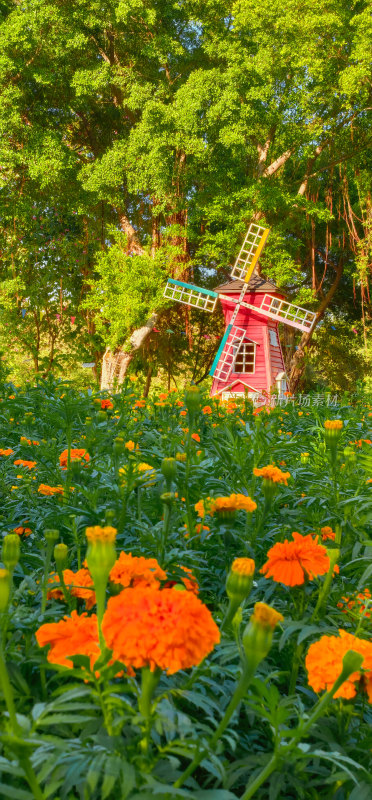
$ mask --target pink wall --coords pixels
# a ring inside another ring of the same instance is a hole
[[[237,373],[232,373],[227,381],[213,381],[211,393],[212,395],[219,391],[226,390],[234,381],[235,385],[231,388],[231,392],[244,392],[244,388],[248,386],[248,390],[264,391],[269,392],[275,381],[278,372],[284,371],[284,361],[279,339],[278,327],[277,323],[251,310],[241,307],[234,324],[246,330],[246,337],[256,343],[256,353],[255,372],[251,374]],[[236,306],[234,302],[221,299],[222,309],[224,314],[226,325],[228,325]],[[263,298],[263,293],[246,293],[244,301],[250,304],[259,306]],[[276,331],[278,346],[274,346],[270,341],[269,330]],[[282,295],[270,291],[270,296],[277,297],[283,299]],[[239,293],[230,296],[238,299]]]

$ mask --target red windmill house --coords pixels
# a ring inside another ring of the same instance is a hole
[[[285,297],[275,285],[254,272],[269,233],[267,228],[251,223],[231,273],[233,280],[218,287],[213,291],[175,280],[169,278],[163,296],[190,306],[210,312],[214,311],[218,298],[221,302],[226,324],[226,329],[210,371],[213,380],[211,394],[243,395],[246,391],[251,398],[261,394],[269,395],[274,388],[281,394],[286,390],[285,366],[278,331],[278,324],[281,322],[302,331],[310,331],[314,325],[316,314],[286,301]]]

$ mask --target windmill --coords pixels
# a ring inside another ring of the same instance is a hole
[[[211,313],[220,299],[226,323],[226,328],[210,371],[213,380],[211,394],[222,393],[222,396],[239,395],[248,390],[248,396],[254,397],[263,392],[269,394],[274,385],[282,393],[286,388],[285,366],[278,333],[279,321],[303,332],[310,332],[317,317],[315,313],[288,302],[282,292],[271,282],[258,275],[255,270],[270,230],[257,224],[251,223],[231,272],[232,281],[217,287],[214,291],[169,278],[164,291],[164,297]]]

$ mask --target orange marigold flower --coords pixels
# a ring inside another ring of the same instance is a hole
[[[102,629],[107,644],[113,651],[113,658],[122,662],[128,667],[142,668],[149,667],[153,671],[158,667],[172,674],[182,669],[187,669],[200,663],[220,640],[220,634],[209,610],[194,593],[172,589],[159,590],[151,588],[126,589],[117,596],[110,598],[103,619]]]
[[[44,484],[40,484],[38,488],[38,492],[43,495],[47,496],[51,496],[57,494],[63,494],[64,490],[62,486],[52,487],[48,485]]]
[[[137,408],[143,408],[147,405],[146,404],[145,400],[136,400],[134,404],[134,407]]]
[[[248,512],[252,512],[257,508],[257,504],[248,496],[241,494],[233,494],[227,497],[221,497],[213,498],[209,497],[205,500],[201,500],[195,504],[195,509],[202,518],[207,513],[212,516],[215,513],[226,511],[244,510]]]
[[[325,526],[321,528],[322,541],[326,541],[328,539],[335,540],[336,533],[335,535],[335,533],[330,526]]]
[[[36,466],[37,462],[35,461],[31,461],[19,459],[18,459],[14,461],[14,465],[26,467],[30,469],[32,469]]]
[[[341,420],[335,419],[337,420],[326,420],[324,423],[324,428],[327,430],[341,430],[343,426],[343,421]]]
[[[357,688],[356,684],[361,681],[367,692],[370,704],[372,701],[372,642],[357,637],[339,628],[339,636],[323,636],[316,642],[310,645],[305,662],[308,673],[308,682],[316,693],[324,689],[329,691],[342,671],[342,660],[345,654],[350,650],[360,653],[363,657],[362,667],[363,673],[357,671],[351,674],[347,680],[343,683],[335,694],[335,698],[340,697],[347,699],[353,698],[356,694]]]
[[[200,442],[200,438],[199,434],[195,433],[194,432],[191,436],[192,439],[199,443]]]
[[[69,569],[63,570],[63,579],[67,589],[73,597],[84,599],[88,610],[92,608],[97,600],[93,589],[94,583],[89,571],[87,568],[82,568],[75,573]],[[57,584],[55,588],[51,588],[48,592],[47,599],[55,599],[64,600],[64,595],[60,585],[60,577],[56,574],[49,577],[48,584],[53,586]]]
[[[129,450],[129,451],[133,451],[135,448],[135,442],[134,442],[131,440],[129,440],[129,441],[125,443],[125,448]]]
[[[76,461],[81,463],[85,461],[86,462],[90,462],[90,457],[85,449],[71,449],[70,454],[70,458],[71,462]],[[68,451],[66,448],[59,457],[60,466],[64,469],[67,469],[68,455]]]
[[[23,437],[23,435],[20,439],[20,443],[24,445],[27,445],[32,446],[30,445],[39,446],[39,442],[34,440],[27,439],[27,437]]]
[[[287,486],[287,481],[290,476],[290,472],[283,472],[280,468],[273,465],[269,465],[261,468],[254,468],[252,473],[256,476],[261,476],[264,480],[268,480],[274,483],[278,483],[283,484]]]
[[[0,449],[0,456],[8,456],[13,454],[15,452],[10,448],[6,448],[8,449]]]
[[[41,626],[36,632],[36,638],[40,647],[51,645],[47,657],[48,663],[55,663],[69,668],[73,668],[73,663],[69,657],[75,655],[89,655],[91,670],[100,653],[97,618],[95,614],[89,617],[84,613],[79,616],[76,611],[72,611],[71,617],[66,616],[57,623],[47,623]]]
[[[180,412],[180,416],[187,416],[187,411],[185,410],[181,410]]]
[[[255,563],[253,559],[249,558],[241,557],[243,558],[236,558],[233,562],[231,566],[232,571],[241,575],[248,576],[253,576],[255,569]]]
[[[20,536],[25,535],[23,536],[28,537],[32,532],[32,530],[28,527],[24,527],[26,523],[25,523],[21,526],[19,526],[13,529],[15,533],[16,533]]]
[[[212,410],[211,406],[207,405],[202,410],[204,415],[208,415],[212,414]]]
[[[117,531],[114,527],[108,526],[103,527],[99,526],[92,526],[86,528],[86,537],[89,543],[102,542],[107,542],[111,543],[115,542]]]
[[[101,410],[112,409],[114,408],[114,406],[110,399],[102,399],[101,402]]]
[[[290,586],[302,585],[306,577],[311,580],[315,577],[327,573],[330,567],[330,561],[325,547],[317,543],[318,537],[312,538],[311,534],[303,536],[297,532],[292,533],[294,541],[290,542],[286,539],[283,543],[278,542],[267,552],[268,560],[260,570],[267,578],[271,577],[277,582]]]
[[[166,400],[168,396],[168,393],[160,393],[159,396],[159,400]]]
[[[167,578],[166,574],[160,566],[155,558],[136,557],[129,553],[121,552],[119,556],[111,570],[109,577],[111,582],[116,584],[120,584],[125,588],[129,587],[133,588],[138,586],[147,587],[159,587],[159,583]]]

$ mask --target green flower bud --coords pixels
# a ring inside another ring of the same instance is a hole
[[[10,583],[10,575],[7,569],[0,569],[0,614],[6,611],[9,601],[11,584]]]
[[[171,492],[164,492],[160,497],[160,498],[165,505],[171,506],[175,498],[175,495]]]
[[[247,558],[238,558],[234,560],[227,578],[226,585],[226,591],[229,598],[238,605],[249,595],[252,587],[253,579],[255,568],[255,563],[253,559]]]
[[[107,419],[107,415],[106,411],[102,410],[100,410],[97,415],[97,419],[100,421],[104,421]]]
[[[353,673],[359,671],[361,668],[364,658],[362,654],[352,650],[348,650],[344,656],[342,661],[343,665],[342,674],[345,680]]]
[[[254,612],[243,634],[242,640],[247,660],[255,670],[258,665],[266,656],[270,650],[272,643],[273,633],[277,623],[283,620],[283,616],[265,603],[255,603]]]
[[[346,447],[343,452],[344,458],[345,458],[345,462],[349,465],[356,463],[357,458],[353,448],[349,447]]]
[[[54,548],[54,558],[57,566],[57,570],[62,570],[66,567],[68,552],[68,548],[66,544],[62,543],[57,543]]]
[[[200,390],[197,386],[192,385],[185,388],[185,397],[184,401],[187,409],[191,414],[197,413],[200,409],[202,400]]]
[[[53,544],[58,540],[59,536],[59,530],[53,529],[45,529],[44,534],[45,538],[48,544]]]
[[[168,458],[163,458],[161,466],[161,470],[166,480],[170,482],[175,481],[177,474],[177,462],[175,458],[170,457]]]
[[[20,540],[18,534],[14,533],[12,534],[8,534],[4,537],[3,541],[2,552],[2,560],[7,570],[12,572],[18,563],[20,556]]]
[[[105,514],[105,521],[107,526],[113,525],[112,524],[112,523],[116,515],[116,511],[113,509],[106,509]]]
[[[123,437],[119,436],[114,439],[113,448],[113,453],[119,455],[123,453],[125,448],[125,445]]]

